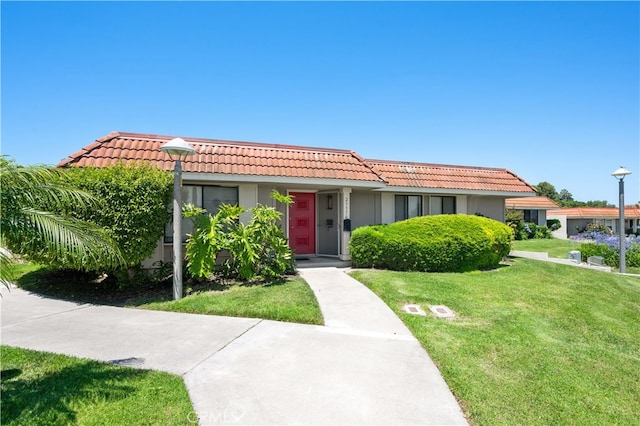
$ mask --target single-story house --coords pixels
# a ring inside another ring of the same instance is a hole
[[[575,207],[547,211],[547,217],[550,219],[559,219],[561,223],[562,227],[558,230],[554,232],[554,236],[561,238],[567,238],[583,231],[588,224],[597,223],[608,227],[615,233],[619,233],[620,229],[619,222],[619,208],[614,208]],[[640,224],[640,207],[634,206],[625,206],[624,212],[625,218],[624,231],[631,230],[632,233],[637,235]]]
[[[550,210],[558,209],[559,205],[552,200],[545,196],[536,196],[534,197],[525,197],[509,198],[505,200],[505,205],[507,210],[513,210],[521,212],[525,222],[530,222],[539,225],[546,226],[547,220],[547,211]]]
[[[296,255],[322,255],[349,259],[348,244],[352,230],[363,225],[386,224],[420,215],[451,214],[478,214],[505,222],[505,198],[535,196],[535,191],[529,184],[507,169],[365,159],[353,151],[347,150],[183,137],[197,152],[182,162],[183,178],[183,200],[214,212],[221,203],[237,203],[247,208],[260,204],[275,205],[269,195],[273,189],[294,196],[295,203],[288,208],[278,206],[283,215],[283,228]],[[107,166],[118,162],[147,161],[164,170],[172,171],[175,163],[159,147],[175,137],[149,134],[114,132],[99,139],[60,162],[59,167],[80,166]],[[172,235],[170,226],[149,264],[157,260],[170,261],[172,252]],[[185,220],[183,230],[188,233],[190,223]]]

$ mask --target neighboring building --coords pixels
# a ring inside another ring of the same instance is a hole
[[[619,222],[619,208],[614,208],[575,207],[548,211],[546,216],[550,219],[560,219],[562,226],[558,231],[554,232],[555,236],[561,238],[567,238],[583,231],[588,224],[597,223],[607,226],[615,233],[619,233],[620,229]],[[625,206],[625,218],[624,231],[631,230],[632,233],[637,235],[640,224],[640,208],[632,206]]]
[[[274,205],[269,195],[273,189],[293,195],[296,202],[289,208],[280,207],[283,214],[283,224],[292,248],[297,255],[324,255],[349,259],[348,244],[351,230],[363,225],[384,224],[417,216],[446,213],[479,214],[504,222],[505,200],[510,197],[535,196],[534,188],[507,169],[457,166],[364,159],[353,151],[345,150],[191,138],[183,138],[195,148],[196,154],[183,161],[183,201],[203,207],[214,214],[221,203],[237,203],[249,209],[257,204]],[[98,140],[60,162],[58,167],[79,166],[107,166],[117,162],[148,161],[165,170],[172,171],[175,163],[159,148],[174,137],[158,135],[114,132]],[[156,260],[171,261],[171,235],[170,228],[150,263]],[[188,233],[190,222],[185,220],[183,230]]]
[[[505,205],[507,210],[515,210],[521,212],[525,222],[530,222],[539,225],[546,226],[547,220],[547,211],[550,210],[558,209],[559,205],[552,200],[545,196],[536,196],[534,197],[529,197],[509,198],[505,200]]]

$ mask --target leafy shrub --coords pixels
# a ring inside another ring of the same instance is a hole
[[[506,224],[510,226],[513,231],[514,239],[516,240],[539,239],[548,239],[553,238],[552,231],[561,228],[560,221],[555,219],[547,221],[547,226],[542,225],[538,225],[532,222],[525,222],[521,211],[513,210],[507,210],[505,220]]]
[[[90,193],[104,202],[101,209],[87,209],[78,214],[80,218],[101,225],[117,243],[129,267],[135,267],[153,253],[170,217],[168,209],[172,194],[173,182],[172,175],[145,163],[135,164],[126,164],[120,163],[113,166],[101,168],[92,167],[67,169],[67,174],[76,186]]]
[[[561,221],[558,219],[548,219],[546,223],[549,230],[553,232],[554,231],[558,230],[562,227],[561,225]]]
[[[494,220],[472,215],[438,215],[418,217],[384,226],[360,227],[353,231],[350,243],[351,260],[355,267],[373,267],[404,271],[451,272],[459,272],[496,267],[501,260],[509,253],[512,239],[512,232],[510,227]]]
[[[358,263],[358,267],[385,267],[385,254],[383,250],[383,244],[384,228],[388,225],[374,225],[356,228],[352,233],[350,241],[350,254],[352,261]]]
[[[553,236],[551,230],[546,226],[537,225],[536,228],[533,238],[538,239],[549,239],[553,238]]]
[[[604,232],[586,231],[570,238],[574,240],[585,241],[577,248],[581,253],[583,258],[587,258],[591,256],[602,256],[606,265],[615,267],[620,265],[620,236],[611,234]],[[625,237],[625,266],[640,267],[640,238],[636,237]]]
[[[526,233],[524,233],[524,222],[522,212],[516,210],[510,209],[506,211],[505,223],[512,229],[512,231],[515,239],[518,240],[527,239],[528,237]]]
[[[605,234],[609,235],[613,234],[612,230],[608,227],[603,224],[597,223],[590,223],[586,225],[584,232],[593,232]]]
[[[226,277],[231,277],[249,280],[261,277],[267,279],[277,278],[294,272],[295,260],[280,224],[282,214],[274,208],[262,205],[250,209],[253,218],[246,225],[240,222],[239,218],[246,210],[239,206],[223,205],[215,215],[211,215],[205,210],[189,206],[185,206],[185,216],[194,219],[194,230],[187,241],[186,251],[188,272],[196,279],[206,279],[215,274]],[[288,204],[292,202],[291,198],[273,191],[271,195],[275,200]],[[219,265],[217,261],[222,252],[228,252],[229,256]]]

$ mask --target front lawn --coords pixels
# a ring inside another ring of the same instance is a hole
[[[178,301],[172,301],[172,279],[161,282],[151,282],[120,289],[112,283],[93,279],[90,275],[74,272],[62,272],[28,264],[24,264],[21,275],[17,280],[18,287],[39,294],[72,301],[126,307],[135,307],[158,310],[203,314],[248,317],[309,324],[323,324],[323,318],[314,293],[301,277],[290,277],[280,280],[247,283],[237,282],[222,283],[218,282],[196,283],[185,282],[185,297]]]
[[[520,251],[543,252],[548,253],[549,257],[556,258],[562,258],[566,259],[568,256],[568,252],[572,250],[579,250],[580,242],[576,241],[560,239],[532,239],[528,240],[517,240],[512,242],[512,249]],[[626,273],[635,274],[640,274],[640,267],[634,267],[626,266]],[[615,265],[612,269],[615,273],[618,269]],[[583,257],[582,261],[587,261]]]
[[[351,274],[369,287],[385,301],[407,325],[433,358],[472,423],[488,425],[541,424],[638,424],[640,414],[640,279],[608,273],[525,259],[515,259],[511,265],[490,271],[459,274],[410,273],[370,270],[355,270]],[[429,305],[446,305],[458,315],[454,320],[439,319],[429,312]],[[429,314],[425,317],[407,314],[401,308],[406,303],[417,303]]]
[[[570,240],[551,238],[553,239],[540,239],[516,240],[512,242],[512,249],[520,251],[543,252],[548,253],[549,257],[567,259],[569,251],[576,250],[579,244],[578,242]]]
[[[323,319],[319,306],[313,292],[302,278],[296,277],[278,282],[263,284],[237,284],[212,290],[200,291],[176,301],[171,300],[140,304],[135,305],[141,308],[177,312],[232,316],[268,319],[282,321],[322,325]]]
[[[2,406],[1,415],[1,425],[65,425],[70,424],[93,425],[149,425],[153,424],[172,425],[189,425],[189,417],[194,418],[193,410],[187,391],[181,378],[168,373],[134,369],[61,355],[3,346],[0,347],[2,360],[1,397]]]

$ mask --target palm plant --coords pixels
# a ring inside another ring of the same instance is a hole
[[[32,261],[52,266],[82,270],[97,270],[114,269],[123,265],[124,261],[117,246],[109,236],[97,225],[74,218],[72,213],[81,209],[99,208],[99,201],[88,193],[73,187],[62,170],[44,166],[20,166],[3,155],[0,159],[0,245],[2,249],[0,253],[0,280],[6,287],[14,276],[12,267],[15,263],[14,253]]]

